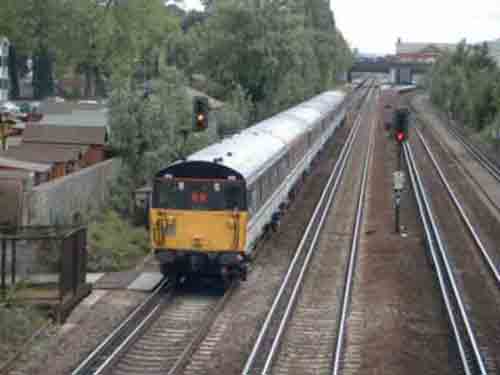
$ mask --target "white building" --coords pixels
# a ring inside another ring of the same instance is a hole
[[[9,84],[8,62],[9,46],[9,42],[7,38],[0,36],[0,102],[8,100]]]
[[[453,52],[456,48],[456,44],[444,43],[437,43],[429,42],[423,43],[403,42],[399,37],[396,44],[396,56],[400,62],[417,63],[433,63],[445,52]]]

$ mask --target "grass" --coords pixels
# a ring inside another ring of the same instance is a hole
[[[148,253],[150,248],[148,234],[145,228],[135,227],[122,218],[114,211],[108,210],[102,214],[94,221],[89,225],[88,236],[89,253],[88,254],[88,270],[93,272],[106,271],[117,271],[131,268]]]
[[[0,365],[10,358],[24,343],[28,339],[36,332],[46,320],[47,316],[46,312],[31,306],[0,304]]]

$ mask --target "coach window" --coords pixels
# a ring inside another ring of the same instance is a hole
[[[243,185],[240,183],[226,183],[224,187],[224,198],[226,209],[234,210],[235,209],[240,210],[244,210],[245,208],[244,200],[245,192]]]

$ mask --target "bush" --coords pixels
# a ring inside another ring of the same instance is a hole
[[[20,345],[38,329],[46,319],[46,314],[36,308],[28,306],[17,306],[13,305],[7,306],[0,305],[0,329],[0,363],[8,359]]]
[[[114,211],[108,210],[89,225],[88,238],[89,249],[88,260],[88,270],[93,272],[100,271],[114,271],[126,269],[133,267],[139,260],[147,254],[150,248],[147,230],[143,228],[134,227],[124,220]]]

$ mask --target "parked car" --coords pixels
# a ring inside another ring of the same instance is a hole
[[[7,101],[0,103],[0,112],[5,113],[9,113],[15,115],[19,114],[20,112],[20,108],[15,104],[11,102]]]
[[[24,122],[37,122],[42,120],[43,116],[39,109],[40,104],[39,102],[35,102],[29,103],[30,102],[26,102],[20,105],[20,111],[21,113],[16,117],[19,119]]]

